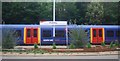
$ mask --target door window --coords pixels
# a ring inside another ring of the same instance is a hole
[[[96,37],[96,31],[97,30],[93,29],[93,37]]]
[[[37,37],[37,29],[34,29],[34,37]]]
[[[102,37],[102,29],[99,29],[99,37]]]
[[[27,37],[30,37],[30,34],[31,30],[29,28],[27,31]]]

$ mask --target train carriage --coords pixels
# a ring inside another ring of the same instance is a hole
[[[90,37],[90,41],[89,42],[93,44],[99,44],[103,42],[108,43],[112,42],[110,41],[114,41],[118,40],[120,43],[120,30],[119,26],[115,25],[76,25],[60,26],[55,26],[55,27],[51,25],[52,26],[48,25],[50,26],[45,25],[47,26],[33,25],[0,25],[3,27],[0,27],[0,28],[4,29],[5,28],[13,28],[18,33],[17,38],[18,36],[16,43],[19,45],[28,45],[38,43],[36,44],[46,45],[50,45],[54,43],[58,44],[59,45],[66,45],[67,41],[66,43],[66,36],[67,38],[66,31],[66,27],[69,31],[71,29],[78,28],[82,27],[84,30],[88,32],[88,37]],[[70,44],[70,39],[68,39],[68,43]]]

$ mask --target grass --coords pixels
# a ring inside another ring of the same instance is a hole
[[[9,52],[13,53],[13,52],[22,54],[23,53],[29,54],[30,53],[38,54],[40,54],[38,53],[43,54],[48,52],[44,50],[33,49],[35,50],[7,50],[3,49],[2,52],[4,53]]]

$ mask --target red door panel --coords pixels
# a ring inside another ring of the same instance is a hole
[[[99,44],[103,42],[103,28],[92,28],[92,43],[97,44]]]
[[[102,43],[103,39],[102,33],[103,33],[102,29],[98,29],[98,34],[99,32],[98,37],[98,43]]]
[[[37,28],[33,28],[32,31],[33,32],[32,35],[33,33],[32,38],[32,42],[33,44],[36,43],[38,44],[38,29]]]
[[[93,37],[92,43],[97,43],[97,29],[91,29],[94,31],[92,32],[93,34],[92,38]]]
[[[26,28],[26,44],[33,44],[37,43],[38,45],[38,28]]]
[[[26,28],[26,34],[27,32],[26,37],[26,44],[31,44],[31,28]]]

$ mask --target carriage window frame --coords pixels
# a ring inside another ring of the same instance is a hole
[[[44,29],[42,31],[42,37],[45,38],[52,37],[52,33],[51,32],[53,31]],[[45,32],[45,33],[44,34],[44,32]],[[47,33],[46,34],[46,32],[47,32]]]
[[[65,34],[65,30],[55,30],[55,37],[58,38],[64,38],[66,33]],[[61,31],[62,31],[62,32],[61,33]]]
[[[109,37],[114,37],[114,31],[112,30],[107,30],[107,32],[106,36]]]

